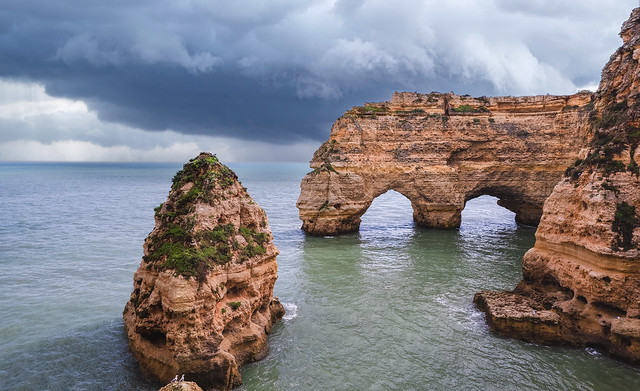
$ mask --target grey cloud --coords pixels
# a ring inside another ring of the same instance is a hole
[[[597,1],[572,2],[507,0],[452,2],[413,0],[396,3],[380,0],[319,0],[306,2],[287,0],[233,2],[202,0],[179,1],[161,0],[90,2],[78,0],[6,0],[0,13],[0,77],[42,82],[50,95],[83,100],[104,120],[148,130],[172,129],[185,134],[201,134],[280,143],[326,139],[330,123],[348,107],[367,101],[388,99],[394,90],[430,91],[435,90],[482,95],[552,93],[573,93],[576,88],[598,82],[600,69],[620,42],[616,33],[636,2],[629,0],[603,5]]]

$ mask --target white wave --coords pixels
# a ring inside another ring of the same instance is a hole
[[[590,347],[588,347],[584,350],[590,355],[595,356],[599,356],[602,354],[599,351],[594,348]]]
[[[285,315],[283,316],[283,320],[288,321],[293,319],[297,317],[297,312],[298,306],[293,303],[287,303],[283,302],[282,304],[285,310]]]

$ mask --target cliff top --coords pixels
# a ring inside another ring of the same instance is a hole
[[[638,165],[634,158],[634,153],[640,142],[640,84],[640,79],[638,75],[638,60],[640,56],[640,7],[632,11],[630,18],[623,25],[620,35],[623,40],[623,44],[611,57],[609,61],[602,70],[602,78],[595,99],[595,108],[590,115],[590,124],[593,134],[588,155],[583,160],[576,162],[575,167],[570,172],[572,180],[576,181],[582,172],[595,170],[606,175],[618,172],[630,171],[636,175],[640,174]],[[628,158],[620,154],[629,154]]]
[[[490,116],[494,114],[516,114],[520,113],[529,114],[537,113],[544,114],[549,114],[572,110],[592,110],[594,93],[587,91],[581,91],[572,95],[549,95],[527,96],[473,97],[469,95],[458,95],[451,93],[432,92],[427,94],[414,92],[394,92],[390,101],[380,102],[367,102],[362,106],[356,106],[346,112],[344,116],[359,117],[384,116],[416,116],[425,115],[429,118],[435,116],[466,115],[473,115]]]

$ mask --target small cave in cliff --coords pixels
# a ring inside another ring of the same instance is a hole
[[[236,317],[229,321],[224,328],[221,334],[225,337],[227,337],[234,332],[242,329],[245,323],[242,318],[242,316],[236,316]]]
[[[605,315],[610,318],[623,317],[627,316],[627,312],[613,305],[602,302],[595,301],[591,303],[592,308],[599,314]]]
[[[138,330],[140,336],[148,341],[156,347],[161,347],[165,346],[167,341],[165,333],[159,330],[155,329],[150,330]]]

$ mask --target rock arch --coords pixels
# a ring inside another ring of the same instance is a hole
[[[475,98],[439,93],[424,94],[403,92],[393,94],[391,102],[371,103],[351,109],[334,123],[329,140],[316,151],[310,165],[314,170],[306,175],[301,184],[301,193],[297,203],[304,230],[310,235],[333,235],[357,230],[363,215],[376,197],[390,190],[398,191],[411,201],[414,219],[419,226],[448,229],[459,227],[465,202],[484,194],[498,197],[500,205],[516,213],[516,221],[534,226],[540,220],[543,204],[568,167],[575,162],[589,135],[588,115],[592,107],[593,95],[587,91],[568,96],[552,96]]]

